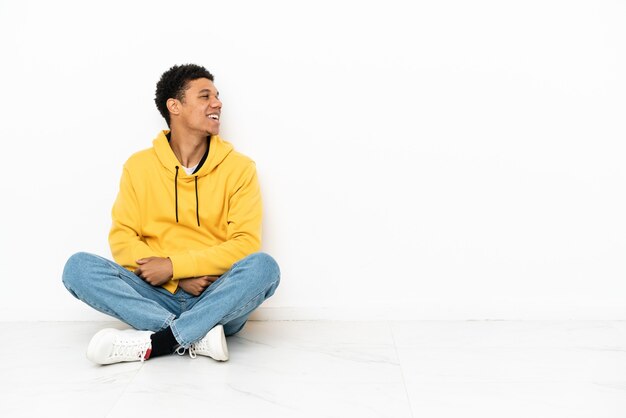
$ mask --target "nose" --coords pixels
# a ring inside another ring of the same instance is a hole
[[[210,103],[210,106],[214,108],[220,108],[221,110],[222,104],[222,103],[217,96],[212,96]]]

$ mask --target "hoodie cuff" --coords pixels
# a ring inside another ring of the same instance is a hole
[[[173,269],[173,278],[174,280],[178,279],[195,277],[197,271],[195,259],[189,254],[180,254],[176,255],[169,256],[172,263]]]

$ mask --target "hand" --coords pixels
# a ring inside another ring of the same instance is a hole
[[[201,277],[188,278],[179,280],[179,286],[186,292],[194,296],[199,296],[207,288],[220,277],[218,276],[199,276]]]
[[[170,280],[173,276],[173,266],[171,260],[168,258],[154,257],[148,257],[136,261],[139,267],[133,272],[148,283],[154,286],[161,286]]]

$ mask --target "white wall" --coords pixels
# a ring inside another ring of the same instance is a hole
[[[133,152],[148,147],[157,131],[165,126],[152,101],[157,79],[170,65],[191,62],[202,64],[213,72],[224,103],[223,136],[257,162],[266,209],[264,248],[282,265],[283,281],[278,293],[257,314],[257,318],[300,318],[529,319],[537,318],[626,319],[626,123],[626,3],[622,1],[473,1],[297,2],[279,1],[247,2],[0,1],[0,9],[2,165],[0,254],[4,295],[0,310],[2,320],[74,320],[107,318],[74,300],[59,281],[65,259],[75,251],[89,251],[110,257],[106,236],[123,161]]]

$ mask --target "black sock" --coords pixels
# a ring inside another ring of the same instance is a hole
[[[157,332],[151,335],[152,345],[150,354],[150,358],[164,355],[168,355],[174,353],[179,344],[175,338],[170,326],[168,328]]]

